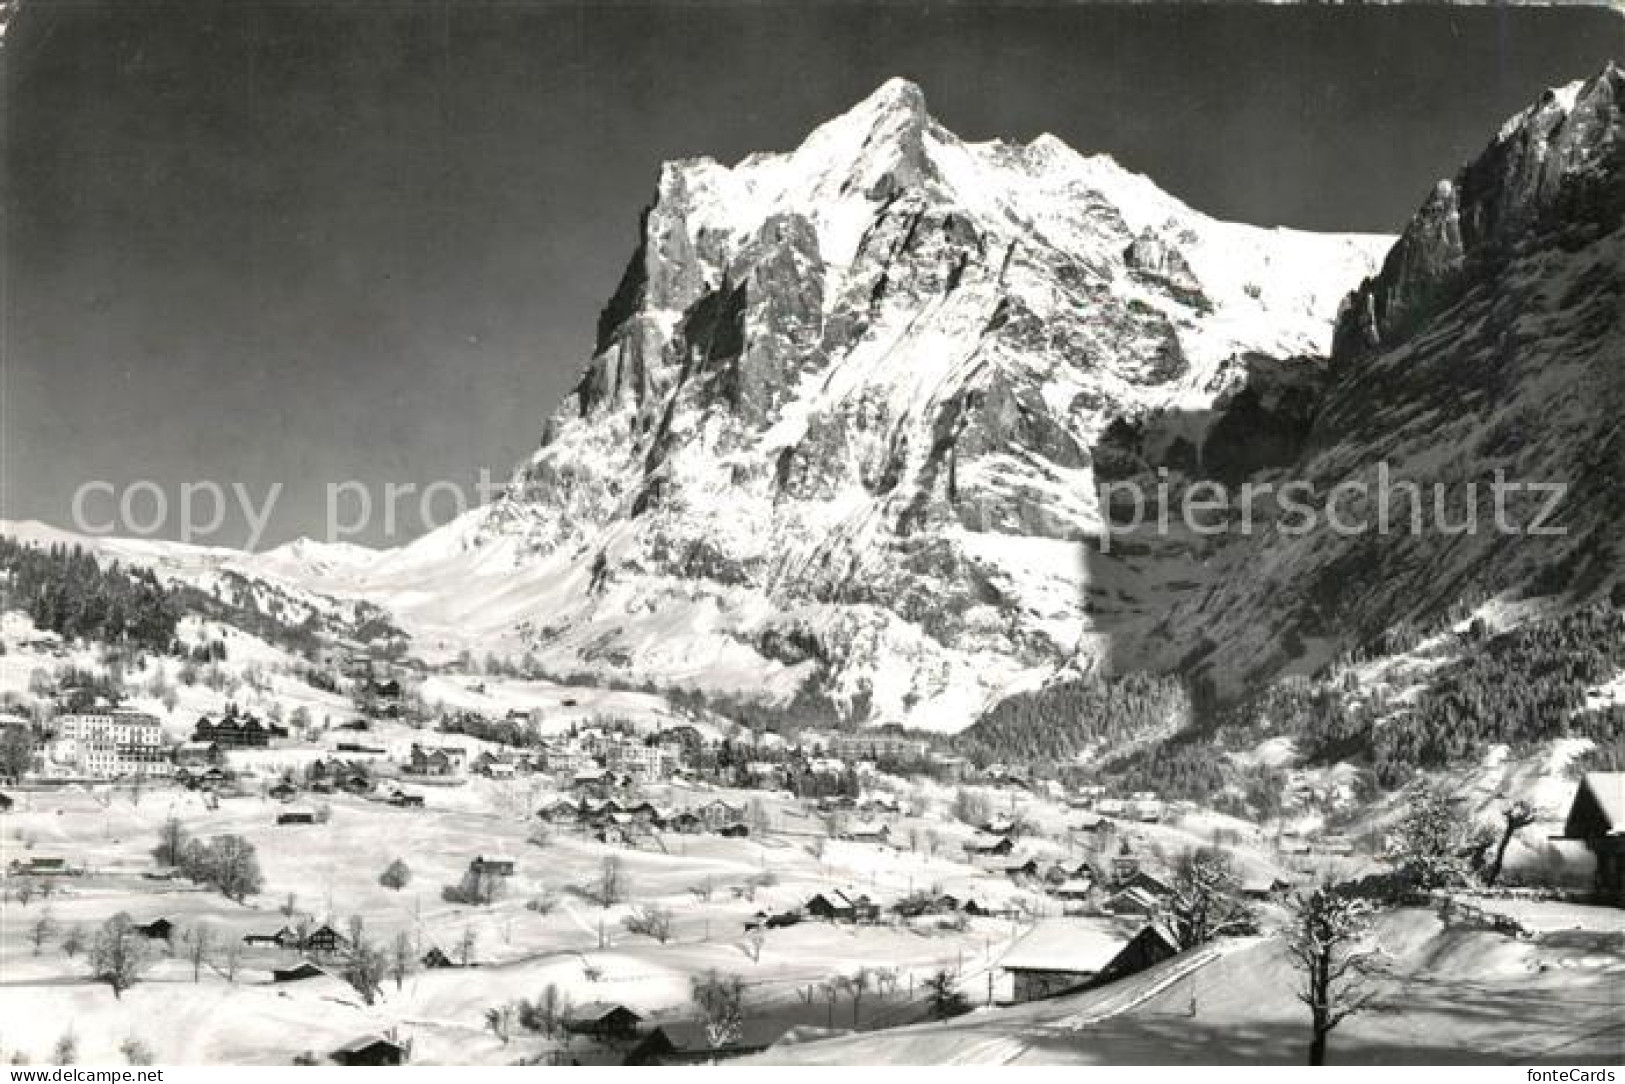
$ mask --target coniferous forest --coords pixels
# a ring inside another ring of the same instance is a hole
[[[180,613],[174,596],[150,570],[121,567],[116,561],[103,568],[92,554],[77,546],[34,547],[0,537],[0,572],[4,572],[3,609],[25,609],[38,629],[51,631],[65,638],[94,640],[163,652],[171,650]]]

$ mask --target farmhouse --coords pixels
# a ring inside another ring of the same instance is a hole
[[[421,960],[423,967],[430,970],[455,968],[459,966],[453,959],[438,946],[433,946],[423,956]]]
[[[1596,860],[1594,888],[1598,902],[1625,907],[1625,772],[1590,772],[1583,777],[1568,814],[1561,838],[1583,841]]]
[[[299,940],[297,933],[285,925],[273,934],[249,934],[244,936],[243,943],[252,946],[272,946],[280,948],[296,948]]]
[[[641,1014],[621,1004],[600,1001],[585,1004],[572,1009],[566,1024],[567,1029],[573,1032],[590,1036],[600,1041],[628,1040],[637,1037],[638,1024],[643,1020]]]
[[[1161,908],[1158,898],[1142,887],[1129,887],[1115,893],[1106,901],[1105,908],[1113,914],[1143,917],[1155,916]]]
[[[1103,983],[1113,981],[1144,970],[1176,955],[1181,951],[1177,937],[1165,926],[1159,923],[1151,923],[1144,927],[1105,968],[1098,981]]]
[[[1128,945],[1127,939],[1091,924],[1065,919],[1040,922],[1007,952],[998,965],[1013,978],[1013,1001],[1025,1002],[1054,996],[1080,988],[1105,971]]]
[[[662,1024],[654,1029],[628,1055],[623,1064],[631,1066],[702,1064],[718,1060],[741,1057],[762,1052],[782,1037],[786,1029],[783,1023],[768,1020],[746,1019],[736,1033],[719,1045],[712,1045],[703,1025],[696,1021],[675,1021]]]
[[[325,976],[332,977],[325,969],[308,960],[302,960],[288,968],[272,969],[273,982],[280,983],[306,980]]]
[[[175,930],[175,924],[170,920],[162,916],[145,924],[134,926],[135,931],[147,938],[153,940],[170,940]]]
[[[886,824],[875,822],[852,824],[846,832],[847,838],[852,841],[882,844],[890,843],[891,830]]]
[[[12,860],[7,868],[13,875],[26,876],[48,876],[69,874],[73,871],[68,867],[66,859],[58,857],[30,856],[25,858]]]
[[[339,1064],[349,1066],[400,1066],[406,1061],[409,1051],[408,1046],[387,1037],[376,1035],[364,1035],[347,1043],[330,1053],[330,1059]]]
[[[1013,838],[1008,835],[980,835],[965,843],[965,850],[971,855],[981,857],[1002,857],[1010,854],[1014,846]]]
[[[513,876],[516,866],[516,860],[510,857],[498,856],[477,856],[470,862],[470,869],[473,873],[500,876]]]
[[[324,924],[305,936],[303,948],[312,952],[330,954],[337,953],[349,948],[349,940],[329,925]]]

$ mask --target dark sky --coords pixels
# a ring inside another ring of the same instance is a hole
[[[271,3],[31,2],[5,42],[6,277],[0,439],[0,515],[69,524],[72,493],[85,481],[157,481],[175,503],[183,481],[284,487],[262,545],[323,533],[327,481],[471,484],[481,465],[501,476],[535,444],[541,421],[584,363],[597,310],[614,287],[662,159],[705,153],[730,162],[755,149],[783,149],[896,73],[920,82],[937,117],[966,138],[1029,138],[1047,129],[1084,152],[1109,152],[1205,212],[1248,221],[1322,229],[1397,230],[1431,183],[1487,141],[1500,121],[1548,86],[1593,73],[1622,47],[1621,21],[1600,10],[1135,8],[998,5],[574,5],[518,2]],[[213,541],[241,545],[247,533],[236,512]],[[393,542],[418,530],[413,498]],[[102,520],[111,504],[100,494],[88,507]],[[385,543],[381,521],[363,540]]]

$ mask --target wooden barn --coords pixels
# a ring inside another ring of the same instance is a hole
[[[1590,772],[1583,777],[1569,811],[1561,838],[1582,841],[1595,857],[1596,867],[1594,886],[1597,902],[1625,907],[1625,772]]]

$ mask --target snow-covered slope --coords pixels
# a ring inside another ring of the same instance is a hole
[[[1241,377],[1244,357],[1290,360],[1326,352],[1338,300],[1376,265],[1389,240],[1262,229],[1210,220],[1104,157],[1083,157],[1047,135],[1025,144],[963,142],[929,117],[919,88],[896,79],[786,153],[753,155],[731,168],[703,158],[667,164],[626,276],[600,318],[595,351],[576,389],[546,422],[544,442],[500,500],[374,563],[331,568],[313,584],[323,591],[366,593],[432,642],[532,649],[548,667],[786,697],[806,682],[839,711],[936,727],[960,727],[1006,685],[1092,647],[1086,554],[1099,531],[1091,448],[1112,420],[1167,409],[1200,410]]]

